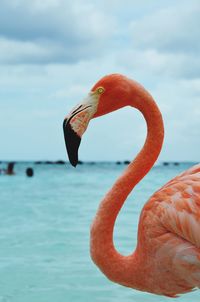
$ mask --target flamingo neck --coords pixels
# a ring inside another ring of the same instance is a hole
[[[140,87],[138,97],[138,101],[134,101],[133,106],[140,110],[146,120],[147,126],[147,136],[144,146],[136,157],[129,165],[122,175],[117,180],[113,186],[101,202],[91,228],[91,256],[93,260],[105,275],[110,279],[121,284],[128,286],[131,277],[131,284],[135,283],[135,289],[140,287],[139,281],[140,266],[139,253],[137,253],[137,249],[129,256],[123,256],[116,251],[113,241],[113,234],[114,226],[117,216],[127,197],[140,180],[146,175],[156,161],[161,150],[164,134],[164,128],[161,114],[155,102],[147,91]]]

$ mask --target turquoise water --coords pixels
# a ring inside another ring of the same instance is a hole
[[[177,301],[177,299],[171,299],[137,291],[123,287],[113,283],[106,279],[90,259],[89,250],[89,228],[96,210],[101,199],[117,177],[125,169],[125,165],[117,165],[113,163],[91,165],[87,164],[80,165],[75,169],[67,165],[35,165],[31,163],[18,163],[15,168],[16,176],[8,176],[0,175],[0,302],[86,302],[90,301],[107,302],[117,301],[122,302],[143,301]],[[115,230],[115,243],[118,250],[124,254],[128,254],[133,250],[136,243],[137,226],[139,214],[144,203],[153,192],[175,175],[193,164],[182,164],[178,166],[155,166],[144,180],[140,183],[128,199],[118,218]],[[200,296],[200,292],[196,292],[182,296],[178,301],[197,301]],[[35,173],[34,178],[27,178],[24,173],[26,166],[33,166]]]

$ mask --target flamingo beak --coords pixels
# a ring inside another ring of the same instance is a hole
[[[64,138],[69,160],[72,166],[76,167],[76,166],[78,162],[78,151],[83,133],[85,132],[88,126],[89,122],[96,112],[98,103],[96,98],[94,98],[94,94],[90,93],[83,103],[77,106],[71,111],[69,115],[65,117],[63,124]]]

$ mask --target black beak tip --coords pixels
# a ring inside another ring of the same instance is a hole
[[[77,163],[74,163],[70,162],[73,167],[76,167],[77,165]]]
[[[77,133],[72,129],[70,123],[68,122],[70,121],[65,119],[63,123],[63,127],[65,142],[66,147],[68,155],[69,160],[72,166],[75,168],[78,162],[78,150],[80,145],[81,139]]]

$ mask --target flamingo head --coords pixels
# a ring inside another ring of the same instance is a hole
[[[104,115],[108,113],[116,110],[129,104],[129,100],[128,96],[130,92],[130,84],[128,83],[130,80],[124,76],[117,74],[113,74],[104,77],[96,83],[88,94],[83,100],[83,101],[76,106],[72,110],[65,118],[63,124],[64,135],[66,147],[70,163],[75,167],[78,162],[78,151],[81,140],[82,135],[86,130],[90,120],[99,116]]]

